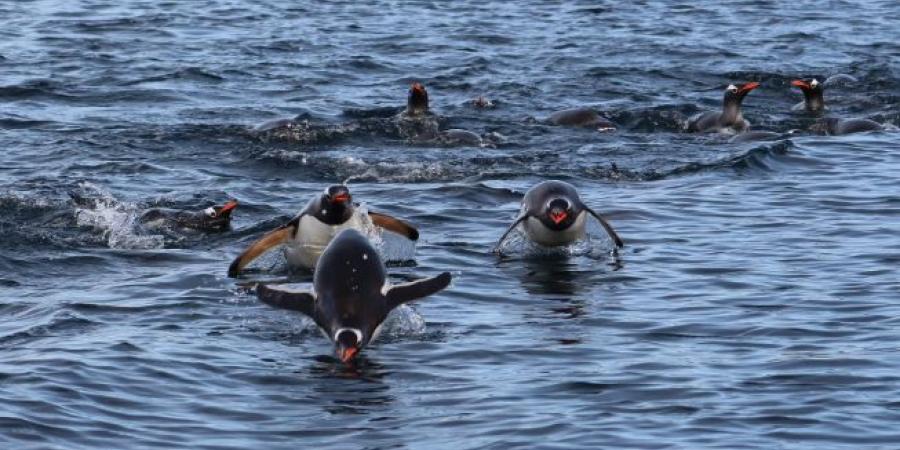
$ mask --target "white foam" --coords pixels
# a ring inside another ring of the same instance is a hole
[[[152,249],[164,247],[164,237],[160,235],[138,235],[135,230],[139,212],[135,205],[119,201],[103,188],[88,182],[83,182],[78,185],[83,190],[92,193],[93,206],[89,207],[79,207],[75,209],[75,221],[80,226],[88,226],[102,232],[109,248],[118,249]]]

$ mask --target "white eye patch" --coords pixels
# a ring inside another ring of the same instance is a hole
[[[814,79],[810,82],[810,86],[814,88],[814,87],[818,86],[819,82],[815,79]]]
[[[214,208],[212,207],[208,207],[210,208],[206,208],[203,212],[205,212],[203,213],[210,217],[214,217],[216,216],[216,212]]]
[[[734,93],[736,93],[738,90],[737,86],[736,86],[732,84],[726,88],[727,91]]]

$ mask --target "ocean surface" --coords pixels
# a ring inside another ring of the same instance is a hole
[[[900,132],[890,131],[840,136],[805,134],[810,119],[790,109],[803,98],[790,80],[850,75],[826,91],[831,116],[868,118],[890,126],[900,123],[900,4],[894,1],[561,2],[350,2],[45,0],[0,1],[0,447],[11,449],[567,449],[594,448],[688,449],[898,449],[900,436]],[[238,280],[225,276],[229,262],[259,236],[285,222],[326,186],[344,181],[364,207],[401,217],[420,228],[416,246],[387,237],[382,251],[400,260],[388,268],[394,282],[452,272],[452,287],[392,315],[387,331],[352,365],[342,364],[308,318],[259,303],[251,287],[259,279],[309,285],[310,274],[288,271],[275,251]],[[627,244],[617,255],[600,227],[591,226],[589,240],[559,252],[538,251],[520,240],[503,259],[491,253],[529,186],[549,178],[565,180],[610,221]],[[259,138],[251,129],[270,120],[296,118],[327,127],[392,114],[404,106],[411,82],[423,82],[444,129],[461,128],[496,138],[492,145],[443,145],[372,133],[306,142]],[[744,114],[755,130],[798,131],[770,142],[729,143],[726,137],[683,133],[685,118],[719,107],[725,85],[748,81],[763,83],[744,100]],[[147,208],[201,209],[238,198],[231,231],[205,234],[143,228],[136,220]],[[556,110],[590,106],[619,125],[617,132],[547,125],[544,119]],[[479,95],[491,100],[493,108],[474,107]]]

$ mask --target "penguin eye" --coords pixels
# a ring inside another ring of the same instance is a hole
[[[725,89],[729,92],[733,93],[737,93],[738,92],[738,88],[734,85],[730,85]]]
[[[817,86],[818,86],[819,82],[815,79],[814,79],[810,82],[810,86],[814,88]]]
[[[216,217],[217,214],[214,208],[212,207],[210,207],[206,209],[205,208],[204,212],[207,216],[212,218]]]

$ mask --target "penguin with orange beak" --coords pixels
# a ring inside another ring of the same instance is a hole
[[[340,232],[329,244],[318,260],[316,266],[312,291],[290,291],[259,285],[257,289],[257,296],[263,302],[274,307],[301,312],[311,318],[323,332],[334,344],[337,356],[347,364],[367,345],[378,336],[384,321],[392,310],[405,303],[431,295],[447,287],[451,280],[451,274],[445,272],[435,277],[423,279],[408,283],[392,285],[387,282],[385,268],[377,252],[366,237],[351,228]]]
[[[565,246],[585,237],[587,216],[591,215],[600,223],[618,248],[625,245],[610,224],[581,200],[574,186],[563,181],[551,180],[539,183],[527,191],[523,199],[519,215],[497,242],[494,251],[499,253],[501,245],[513,230],[520,227],[529,240],[547,247]]]
[[[759,82],[750,82],[736,85],[729,84],[724,91],[723,108],[721,112],[709,112],[701,113],[689,119],[686,125],[687,132],[716,132],[730,134],[737,134],[748,130],[750,126],[749,122],[743,118],[741,108],[742,102],[748,93],[760,86]]]
[[[220,206],[212,206],[199,211],[176,210],[165,208],[153,208],[146,211],[140,216],[139,221],[143,226],[153,228],[165,227],[172,228],[184,228],[207,232],[225,231],[230,227],[232,211],[238,206],[238,200],[230,200]]]
[[[862,132],[877,131],[885,129],[882,125],[869,119],[855,118],[844,119],[842,118],[826,117],[820,119],[810,127],[810,131],[818,134],[833,135],[842,135]],[[804,102],[795,106],[794,110],[802,110],[819,117],[825,112],[826,108],[824,97],[824,88],[833,78],[820,83],[817,79],[800,79],[792,81],[791,85],[800,89],[804,96]]]
[[[427,89],[419,82],[414,82],[409,89],[407,100],[407,107],[404,113],[409,116],[419,116],[429,113],[429,105]]]
[[[264,235],[233,260],[228,270],[228,277],[237,277],[246,266],[263,254],[283,244],[285,245],[285,256],[289,264],[293,267],[312,269],[328,244],[339,232],[349,228],[364,231],[372,225],[391,231],[414,241],[418,239],[420,233],[412,226],[391,216],[371,211],[365,214],[355,207],[348,187],[343,185],[333,185],[325,189],[323,193],[312,198],[301,212],[289,222]]]
[[[809,113],[818,115],[824,112],[826,108],[824,98],[824,83],[820,82],[814,78],[809,79],[800,79],[791,81],[791,85],[800,89],[804,96],[804,101],[794,106],[793,110],[804,110]]]

